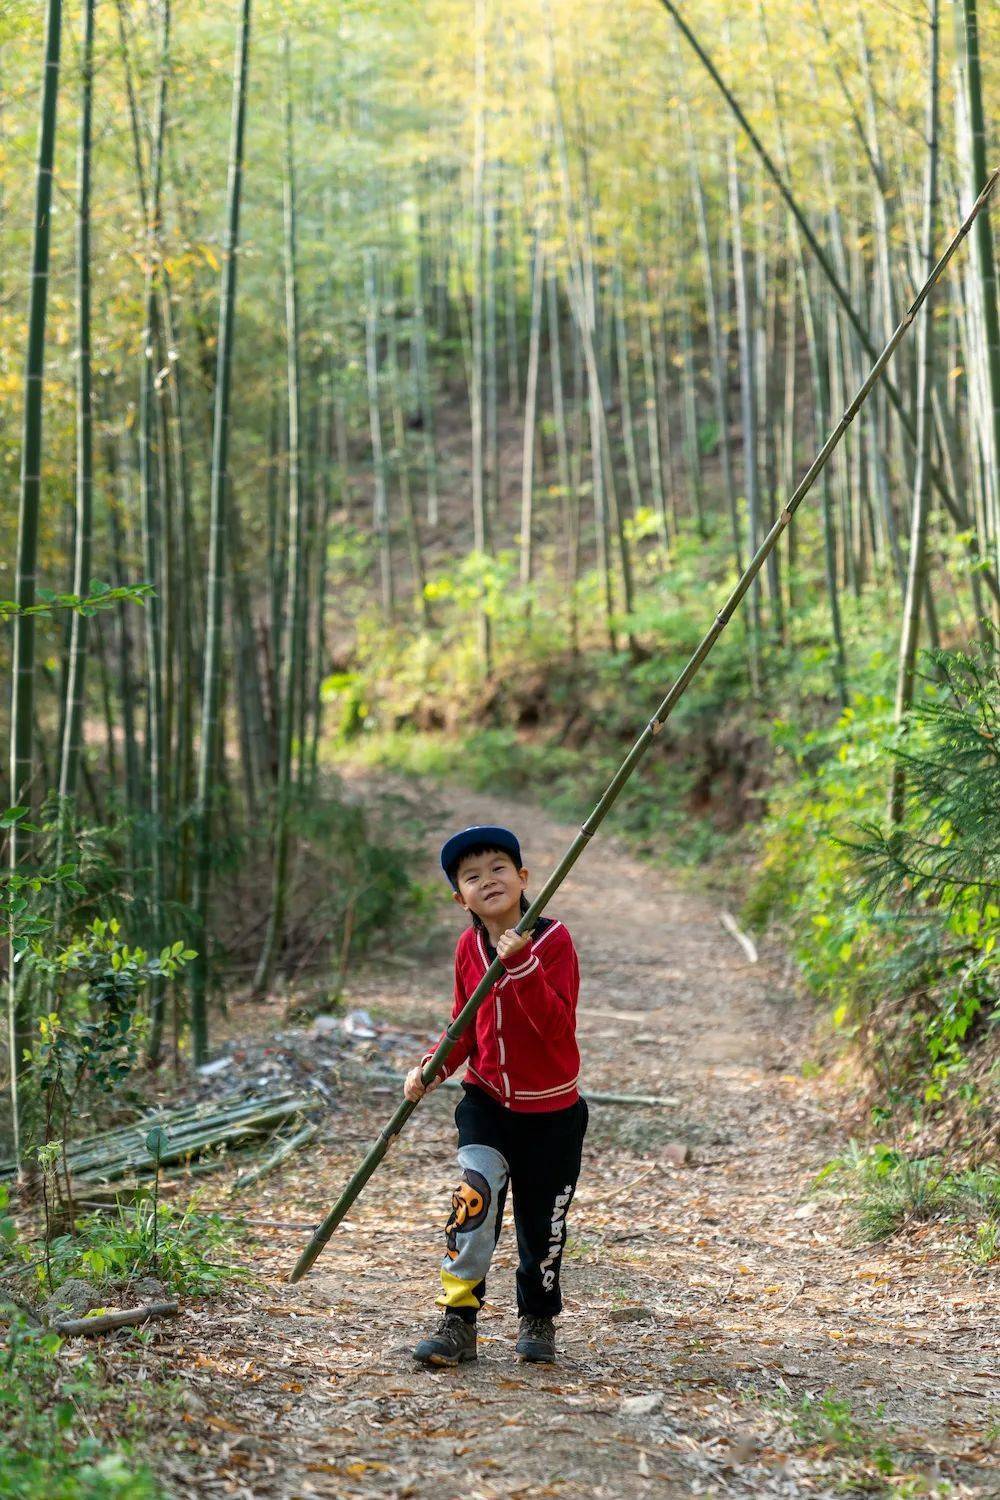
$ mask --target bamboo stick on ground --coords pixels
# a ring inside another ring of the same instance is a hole
[[[750,963],[757,963],[759,956],[755,944],[739,927],[732,915],[727,910],[719,914],[720,923],[739,945]]]
[[[176,1132],[206,1130],[225,1121],[234,1121],[253,1114],[266,1106],[277,1106],[294,1101],[297,1095],[290,1091],[272,1096],[246,1097],[242,1095],[176,1110],[165,1110],[141,1118],[126,1125],[73,1142],[72,1153],[82,1155],[90,1148],[105,1146],[116,1140],[125,1141],[133,1138],[136,1133],[144,1134],[157,1123]]]
[[[208,1106],[187,1107],[176,1113],[162,1111],[118,1129],[71,1144],[66,1155],[66,1165],[72,1177],[79,1182],[113,1181],[131,1173],[151,1173],[155,1166],[145,1146],[145,1136],[155,1124],[167,1129],[170,1142],[161,1157],[161,1166],[178,1162],[218,1145],[241,1143],[254,1136],[265,1134],[306,1113],[317,1104],[311,1096],[288,1092],[269,1097],[241,1098]],[[14,1173],[14,1162],[0,1163],[0,1181]]]
[[[234,1120],[242,1113],[250,1114],[264,1105],[276,1105],[294,1100],[298,1097],[292,1089],[269,1096],[265,1095],[251,1096],[238,1092],[220,1098],[153,1112],[127,1124],[74,1141],[70,1151],[80,1156],[87,1148],[105,1145],[117,1139],[125,1140],[138,1133],[144,1136],[152,1127],[159,1125],[176,1129],[189,1125],[207,1128],[225,1119]]]
[[[596,831],[702,665],[761,570],[767,558],[888,365],[889,360],[1000,180],[1000,168],[992,173],[976,201],[888,341],[851,402],[757,550],[706,634],[633,746],[580,831],[514,929],[520,934],[531,930]],[[389,1150],[417,1106],[404,1099],[380,1133],[340,1197],[296,1262],[289,1279],[294,1284],[306,1274]],[[502,962],[496,957],[458,1016],[449,1025],[421,1075],[425,1085],[433,1081],[503,971]]]
[[[136,1308],[90,1317],[57,1321],[52,1324],[53,1330],[64,1337],[83,1335],[89,1336],[115,1330],[123,1327],[140,1325],[149,1321],[174,1317],[179,1314],[179,1303],[174,1301],[143,1304]]]
[[[845,432],[884,371],[892,355],[1000,179],[1000,169],[992,174],[975,204],[902,319],[855,396],[751,560],[725,604],[661,704],[640,735],[587,820],[538,895],[515,926],[519,934],[531,929],[600,825],[738,607],[782,533],[842,439]],[[308,1271],[417,1106],[404,1100],[381,1132],[344,1192],[296,1263],[289,1280],[296,1282]],[[425,1085],[433,1080],[491,990],[503,967],[499,959],[494,960],[458,1017],[452,1021],[422,1074]]]
[[[275,1151],[254,1169],[240,1175],[233,1184],[231,1192],[239,1192],[260,1180],[316,1134],[318,1127],[315,1123],[309,1123],[299,1130],[291,1137],[281,1142]]]
[[[587,1104],[606,1105],[640,1106],[671,1108],[677,1107],[680,1101],[675,1096],[602,1092],[596,1092],[586,1089]],[[455,1077],[443,1080],[441,1087],[455,1089],[462,1088],[461,1080]],[[392,1074],[392,1082],[402,1085],[404,1075]]]
[[[586,1095],[587,1104],[603,1105],[640,1106],[668,1108],[676,1108],[680,1101],[675,1096],[600,1092],[594,1092],[587,1090]],[[444,1081],[445,1087],[462,1087],[458,1080],[449,1079]]]

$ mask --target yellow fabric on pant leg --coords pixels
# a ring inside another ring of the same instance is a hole
[[[441,1272],[442,1292],[436,1299],[437,1305],[444,1307],[478,1309],[481,1305],[473,1293],[478,1280],[468,1280],[457,1277],[442,1268]]]

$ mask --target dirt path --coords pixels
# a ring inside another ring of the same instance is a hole
[[[453,1171],[452,1093],[442,1089],[424,1106],[306,1282],[291,1288],[282,1279],[307,1235],[263,1230],[257,1268],[268,1288],[234,1298],[224,1311],[191,1316],[156,1346],[188,1389],[184,1447],[168,1474],[183,1494],[264,1496],[566,1497],[821,1495],[865,1492],[887,1434],[872,1410],[883,1403],[896,1474],[885,1494],[1000,1495],[995,1449],[999,1415],[996,1286],[929,1237],[876,1248],[850,1249],[837,1209],[806,1195],[817,1168],[844,1145],[817,1083],[801,1078],[810,1022],[763,962],[752,966],[705,899],[685,893],[602,837],[552,906],[574,934],[583,972],[580,1031],[587,1087],[670,1095],[670,1110],[594,1108],[566,1258],[560,1363],[554,1368],[520,1366],[513,1357],[513,1231],[504,1230],[481,1324],[480,1362],[453,1373],[414,1368],[409,1346],[432,1314],[441,1232]],[[319,1147],[262,1187],[252,1214],[303,1224],[317,1221],[396,1099],[360,1085],[349,1116],[337,1116]],[[449,997],[453,921],[443,908],[440,956],[359,984],[354,1001],[420,1035],[435,1030]],[[573,833],[530,805],[459,792],[442,801],[440,829],[494,820],[517,827],[536,873],[549,869]],[[809,1399],[830,1390],[825,1426],[808,1416]],[[677,1143],[689,1147],[689,1163],[673,1165]]]

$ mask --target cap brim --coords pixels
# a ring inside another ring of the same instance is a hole
[[[521,853],[518,839],[511,830],[496,825],[479,825],[464,829],[447,840],[441,850],[440,859],[442,870],[454,885],[454,872],[461,858],[471,849],[484,846],[497,848],[509,853],[517,866],[521,868]]]

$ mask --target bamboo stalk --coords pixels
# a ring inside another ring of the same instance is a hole
[[[77,431],[76,530],[72,593],[82,596],[87,588],[91,569],[93,467],[93,414],[91,361],[90,202],[93,95],[94,0],[86,0],[82,55],[82,90],[77,211]],[[86,615],[78,610],[71,618],[59,784],[60,802],[75,797],[83,725],[88,623]],[[66,808],[61,809],[58,862],[62,864],[62,841]]]
[[[414,613],[418,615],[425,626],[430,623],[429,605],[425,590],[425,570],[418,524],[410,479],[402,389],[398,353],[398,299],[394,296],[391,305],[388,333],[386,339],[386,359],[393,438],[393,452],[411,563],[411,584]]]
[[[164,885],[165,760],[164,719],[163,591],[165,555],[162,532],[164,494],[158,493],[154,479],[154,438],[158,328],[158,301],[161,270],[162,186],[171,39],[171,0],[159,0],[159,51],[152,137],[152,153],[145,228],[144,317],[140,369],[138,426],[140,511],[143,566],[147,581],[155,586],[144,614],[147,697],[146,771],[148,779],[147,889],[146,919],[150,947],[158,950],[162,936]],[[165,1003],[165,984],[160,978],[150,984],[150,1029],[146,1052],[151,1062],[158,1060],[162,1037]]]
[[[279,1144],[275,1151],[255,1168],[237,1177],[232,1188],[233,1192],[241,1191],[259,1181],[309,1140],[317,1133],[318,1125],[310,1122],[289,1138]]]
[[[63,1337],[89,1336],[115,1330],[123,1327],[140,1325],[152,1320],[170,1318],[179,1315],[179,1304],[175,1301],[142,1304],[136,1308],[86,1318],[57,1321],[51,1327]]]
[[[631,395],[628,336],[625,306],[624,272],[622,267],[619,246],[614,264],[612,279],[612,308],[615,340],[622,439],[626,464],[626,473],[633,519],[642,505],[634,429],[634,418]]]
[[[540,212],[536,221],[532,284],[529,345],[522,450],[520,543],[520,584],[526,589],[532,582],[532,546],[535,440],[542,315],[542,296],[545,273],[544,220]],[[530,613],[530,597],[525,608]]]
[[[35,185],[32,256],[29,289],[28,328],[15,585],[19,611],[14,620],[10,730],[10,804],[29,805],[33,799],[34,753],[35,614],[38,540],[42,492],[41,481],[46,322],[53,171],[57,110],[62,12],[61,0],[47,0],[46,35]],[[8,1030],[11,1110],[15,1157],[20,1158],[23,1126],[21,1093],[24,1052],[29,1045],[32,1019],[26,988],[18,982],[18,968],[11,962],[8,980]],[[31,850],[31,835],[13,823],[8,832],[8,865],[14,875]]]
[[[279,717],[278,776],[274,816],[270,906],[267,930],[253,980],[253,995],[265,995],[271,985],[284,937],[285,912],[287,898],[291,800],[293,792],[292,739],[295,719],[296,687],[301,649],[300,615],[303,586],[303,500],[301,434],[302,429],[295,144],[290,37],[286,29],[281,38],[281,53],[285,78],[283,204],[285,309],[288,401],[288,503],[286,537],[287,549],[281,666],[286,676],[283,684],[280,669],[275,678],[281,697]]]
[[[996,262],[988,215],[982,214],[977,225],[975,258],[982,302],[983,327],[981,360],[984,366],[985,400],[989,420],[986,425],[992,436],[993,501],[1000,509],[1000,294]],[[962,0],[966,65],[970,143],[969,171],[973,193],[986,181],[986,135],[980,65],[979,26],[975,0]],[[1000,547],[1000,534],[993,541]]]
[[[379,326],[377,254],[376,249],[365,249],[363,258],[364,270],[365,343],[368,406],[374,482],[373,527],[378,539],[382,612],[387,624],[391,623],[394,609],[394,584],[392,568],[391,536],[381,415],[377,353]]]
[[[418,213],[417,247],[414,262],[413,313],[413,359],[422,424],[426,494],[426,518],[428,526],[437,527],[439,499],[433,400],[428,363],[426,315],[424,296],[423,268],[424,264],[423,215]],[[346,481],[346,466],[342,465],[342,489]]]
[[[471,300],[469,390],[472,461],[471,485],[475,552],[482,558],[489,551],[489,528],[487,523],[485,482],[483,354],[483,216],[485,145],[486,13],[485,0],[474,0],[475,54],[474,148],[472,170],[472,296]],[[483,599],[478,613],[478,643],[481,669],[484,677],[489,678],[493,670],[492,623]],[[460,302],[464,310],[464,293]]]
[[[875,346],[829,258],[817,239],[804,213],[736,98],[723,79],[713,61],[682,16],[673,0],[659,0],[672,18],[722,95],[792,215],[818,266],[868,357],[875,359]],[[960,498],[954,495],[937,465],[930,462],[928,469],[930,480],[952,516],[958,530],[963,533],[969,531],[970,521]],[[915,450],[917,441],[916,424],[908,412],[902,395],[892,380],[886,378],[883,388],[897,416],[911,448]],[[1000,599],[1000,580],[992,569],[984,566],[982,576],[995,599]],[[970,533],[965,542],[971,558],[978,564],[983,561],[975,535]]]
[[[721,635],[773,549],[884,371],[890,359],[1000,180],[999,168],[989,178],[975,204],[941,256],[840,419],[760,545],[707,632],[619,768],[600,799],[551,875],[516,925],[517,933],[530,932],[597,830]],[[306,1274],[418,1106],[405,1098],[378,1136],[339,1199],[300,1256],[289,1278],[295,1283]],[[452,1020],[421,1075],[425,1085],[431,1083],[504,971],[500,958],[495,958],[458,1016]]]
[[[927,551],[930,498],[928,471],[932,439],[932,400],[934,361],[934,321],[928,308],[918,327],[918,434],[908,570],[900,642],[894,721],[898,730],[904,723],[913,701],[918,641],[922,608],[930,599]],[[927,158],[922,251],[929,265],[933,255],[938,199],[939,61],[939,0],[931,0],[927,117]],[[905,797],[905,778],[902,759],[894,758],[890,779],[888,818],[894,826],[902,820]]]
[[[206,598],[206,640],[203,669],[201,730],[194,815],[196,851],[194,898],[198,955],[192,967],[190,996],[193,1061],[198,1066],[206,1061],[208,1046],[208,929],[212,874],[211,819],[212,776],[215,764],[220,692],[227,505],[231,375],[235,322],[239,234],[251,11],[251,0],[243,0],[234,67],[226,233],[219,299],[219,325],[213,429],[210,510],[210,536]]]

